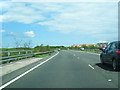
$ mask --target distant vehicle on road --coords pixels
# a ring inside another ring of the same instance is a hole
[[[60,49],[57,50],[60,51]]]
[[[101,48],[99,49],[103,51],[102,52],[100,56],[101,63],[104,64],[106,63],[111,64],[114,70],[118,70],[120,66],[120,41],[114,41],[116,42],[112,42],[108,44],[106,48],[104,47],[105,48]]]
[[[84,48],[80,48],[80,50],[84,50]]]

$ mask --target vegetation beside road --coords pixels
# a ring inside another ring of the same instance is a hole
[[[26,52],[23,52],[27,50],[33,50],[33,53],[40,52],[44,52],[54,50],[58,48],[56,45],[56,47],[54,46],[47,46],[49,45],[45,46],[42,44],[39,46],[37,46],[33,48],[23,48],[25,47],[17,48],[0,48],[0,51],[3,51],[1,52],[5,51],[24,51],[22,52],[20,53],[22,54],[26,54]],[[3,57],[8,56],[8,53],[0,53],[0,57]],[[18,55],[18,52],[11,52],[10,55],[10,56],[14,55]],[[28,51],[27,53],[32,53],[29,51]]]
[[[57,52],[52,52],[48,54],[36,55],[33,57],[44,57],[49,56],[56,53]]]
[[[39,45],[33,48],[28,47],[30,46],[26,47],[22,47],[10,48],[0,48],[0,51],[20,51],[29,50],[33,50],[33,53],[42,52],[44,52],[54,50],[59,50],[57,49],[64,50],[76,50],[80,51],[80,48],[84,48],[85,50],[82,51],[88,52],[92,52],[97,53],[102,52],[98,50],[97,51],[93,49],[98,49],[99,47],[93,45],[87,46],[84,44],[83,43],[82,47],[75,47],[67,46],[69,47],[65,46],[52,46],[46,45],[40,44],[42,45]],[[7,56],[9,55],[6,53],[0,53],[1,58],[2,57]],[[11,52],[10,55],[18,55],[18,52]],[[26,52],[22,52],[20,53],[22,54],[26,54],[26,53]],[[87,50],[87,49],[91,49],[92,50]],[[27,53],[30,53],[32,52],[27,52]]]
[[[41,55],[36,55],[33,57],[45,57],[49,55],[50,54],[45,54]]]

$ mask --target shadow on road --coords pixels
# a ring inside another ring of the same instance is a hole
[[[112,66],[108,64],[104,64],[104,65],[100,63],[97,63],[96,65],[101,68],[108,71],[116,72],[120,72],[120,70],[114,71],[116,70],[113,70]]]

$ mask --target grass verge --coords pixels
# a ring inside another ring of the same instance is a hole
[[[44,57],[49,56],[57,52],[52,52],[52,53],[39,55],[35,55],[34,57]]]

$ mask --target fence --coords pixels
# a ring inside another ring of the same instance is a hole
[[[35,55],[40,54],[45,54],[53,52],[54,51],[50,51],[42,52],[34,53],[34,51],[32,50],[23,50],[21,51],[4,51],[0,52],[1,55],[0,60],[0,64],[3,63],[4,63],[8,62],[9,64],[9,62],[22,59],[32,57]],[[14,55],[13,56],[13,54],[14,54]]]

